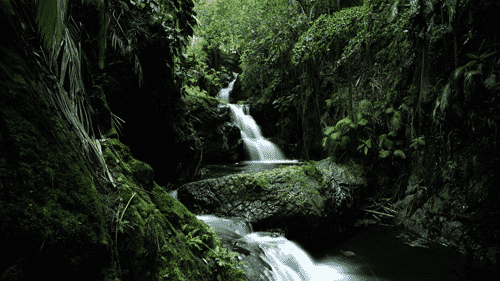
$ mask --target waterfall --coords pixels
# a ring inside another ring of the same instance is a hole
[[[264,138],[258,125],[250,114],[248,105],[232,104],[229,103],[229,95],[234,85],[236,78],[229,84],[228,87],[221,90],[217,97],[222,100],[228,103],[231,112],[233,123],[237,125],[241,132],[241,136],[243,140],[245,147],[249,154],[252,161],[278,161],[286,159],[283,153],[275,144]]]
[[[264,232],[252,232],[251,225],[235,218],[233,219],[226,219],[208,215],[196,217],[213,228],[216,233],[227,233],[228,231],[239,235],[240,239],[246,243],[255,244],[262,250],[259,255],[262,260],[270,266],[272,271],[271,276],[274,281],[317,281],[350,280],[359,280],[348,273],[344,265],[336,263],[322,263],[316,262],[297,244],[283,237],[271,236]]]

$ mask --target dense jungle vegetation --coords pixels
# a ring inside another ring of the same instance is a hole
[[[233,94],[235,101],[249,102],[265,134],[282,146],[290,157],[302,159],[319,159],[330,155],[338,162],[356,162],[365,166],[376,186],[384,188],[399,186],[411,176],[427,186],[439,186],[446,182],[462,182],[474,177],[496,177],[489,168],[498,163],[498,109],[500,46],[495,17],[500,5],[497,1],[412,0],[404,1],[385,0],[353,1],[320,0],[312,1],[277,1],[228,0],[224,1],[201,1],[195,5],[198,22],[193,43],[188,50],[209,50],[209,52],[195,52],[198,58],[219,63],[221,58],[236,55],[240,60],[241,73]],[[396,196],[394,188],[390,194]]]
[[[7,100],[25,101],[33,98],[16,93],[22,86],[39,95],[50,112],[74,138],[74,145],[81,154],[94,179],[109,178],[109,172],[96,140],[115,137],[130,147],[135,157],[150,164],[155,170],[155,181],[162,185],[193,179],[210,159],[205,154],[210,144],[199,128],[205,125],[203,114],[217,107],[216,93],[233,79],[233,72],[240,73],[231,97],[236,102],[250,104],[252,115],[262,127],[264,135],[282,147],[289,158],[305,160],[319,160],[330,156],[335,162],[360,164],[364,169],[373,195],[400,199],[409,183],[420,184],[431,194],[445,185],[469,187],[480,181],[489,200],[469,207],[477,211],[478,218],[499,216],[498,162],[500,158],[498,146],[498,125],[500,121],[500,36],[497,17],[500,11],[500,2],[493,0],[165,0],[0,0],[0,20],[4,28],[0,51],[0,85],[4,90],[0,106]],[[102,104],[102,92],[107,103]]]
[[[212,97],[232,79],[232,72],[241,73],[232,96],[233,100],[249,103],[266,136],[278,143],[289,157],[306,160],[323,158],[332,155],[338,161],[355,161],[367,166],[385,181],[396,181],[411,170],[429,184],[436,181],[456,180],[457,172],[464,167],[489,168],[498,158],[496,154],[499,59],[495,15],[499,5],[496,1],[417,0],[413,1],[372,0],[263,1],[241,0],[207,1],[126,1],[120,0],[70,1],[55,5],[50,1],[3,1],[3,21],[14,27],[2,49],[3,55],[11,59],[2,64],[2,75],[8,76],[12,67],[22,66],[24,75],[41,75],[60,82],[60,90],[65,90],[78,107],[75,116],[69,117],[63,102],[46,98],[70,118],[78,118],[77,133],[84,138],[100,137],[97,127],[91,125],[91,88],[103,88],[118,130],[126,122],[120,134],[124,142],[134,148],[138,157],[167,172],[156,175],[159,182],[164,183],[193,176],[207,159],[203,159],[204,139],[194,128],[201,121],[191,114],[201,107],[210,108],[217,103]],[[36,74],[32,64],[38,65]],[[171,151],[184,151],[173,155]]]

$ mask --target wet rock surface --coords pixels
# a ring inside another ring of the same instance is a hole
[[[489,206],[488,192],[484,190],[488,186],[483,182],[470,183],[467,187],[447,184],[438,191],[432,191],[426,187],[410,182],[405,197],[394,205],[400,210],[395,219],[396,223],[428,240],[437,242],[443,245],[452,247],[480,262],[485,262],[489,264],[498,264],[498,259],[500,255],[499,239],[500,233],[500,223],[498,219],[500,215],[498,209]]]
[[[221,217],[242,217],[248,220],[258,232],[271,229],[282,232],[290,239],[298,239],[304,241],[314,240],[313,235],[341,232],[354,221],[351,217],[351,211],[357,204],[357,192],[364,184],[364,180],[347,168],[333,165],[331,167],[324,163],[319,165],[305,165],[300,167],[296,166],[255,173],[232,175],[185,184],[178,189],[179,200],[192,212],[198,215],[209,214]]]

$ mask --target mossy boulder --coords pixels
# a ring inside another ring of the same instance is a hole
[[[262,231],[272,230],[282,232],[290,239],[297,239],[306,243],[314,240],[315,233],[340,233],[352,224],[354,220],[349,221],[352,208],[356,206],[357,199],[354,192],[365,181],[355,178],[349,179],[333,178],[331,172],[326,169],[318,168],[316,163],[311,162],[303,166],[291,166],[262,172],[232,175],[185,184],[179,188],[178,193],[179,200],[191,211],[196,214],[210,214],[223,217],[244,217],[253,225],[255,230]]]

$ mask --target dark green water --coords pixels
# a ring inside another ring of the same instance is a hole
[[[303,248],[316,262],[336,269],[344,277],[340,278],[333,277],[320,280],[396,281],[404,280],[415,281],[493,280],[492,276],[496,276],[498,272],[475,259],[466,257],[454,249],[435,243],[428,242],[396,226],[373,225],[361,229],[347,238],[334,238],[316,242],[320,246],[313,249]],[[247,161],[230,165],[216,165],[208,166],[204,178],[214,178],[232,174],[270,170],[285,165],[300,165],[299,161],[282,161],[276,162]],[[303,280],[316,280],[307,278]]]
[[[401,280],[420,281],[485,280],[492,280],[491,276],[496,276],[492,269],[479,261],[465,256],[452,248],[448,248],[436,243],[429,243],[395,226],[374,225],[368,227],[351,237],[334,241],[322,241],[323,245],[322,249],[309,252],[314,259],[322,263],[340,265],[344,272],[353,276],[353,280],[362,280],[397,281]]]

